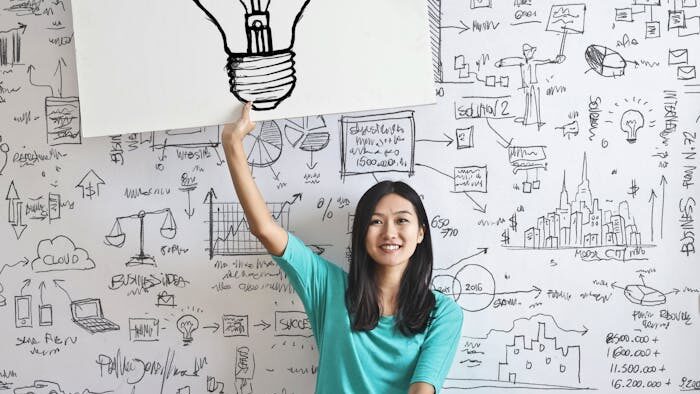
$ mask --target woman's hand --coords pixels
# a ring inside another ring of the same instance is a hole
[[[253,103],[249,102],[244,105],[239,119],[232,123],[227,124],[223,127],[221,138],[225,147],[236,142],[242,142],[243,138],[255,128],[255,123],[250,120],[250,113]]]

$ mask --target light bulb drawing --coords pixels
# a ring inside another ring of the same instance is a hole
[[[645,121],[644,117],[640,111],[633,109],[631,109],[624,112],[620,120],[620,126],[621,130],[627,134],[627,139],[626,139],[628,143],[635,143],[637,139],[637,135],[640,129],[645,125]]]
[[[177,328],[183,335],[183,342],[184,346],[186,346],[193,341],[192,333],[199,327],[199,323],[198,319],[194,316],[190,314],[185,314],[178,319],[176,323]]]
[[[294,52],[292,48],[295,40],[295,30],[310,0],[238,0],[240,7],[233,1],[209,0],[193,0],[215,26],[223,39],[224,50],[228,57],[226,68],[228,73],[231,93],[241,102],[253,102],[254,110],[272,110],[291,95],[296,83]]]
[[[166,215],[160,227],[160,234],[163,238],[170,239],[175,237],[177,228],[172,214],[169,208],[149,212],[142,210],[135,214],[121,217],[117,217],[109,234],[105,238],[107,245],[121,248],[125,244],[126,235],[123,231],[121,225],[121,221],[125,219],[139,219],[140,229],[140,248],[139,253],[131,257],[125,266],[150,265],[155,266],[155,258],[149,255],[144,252],[144,220],[147,215],[156,215],[165,213]]]

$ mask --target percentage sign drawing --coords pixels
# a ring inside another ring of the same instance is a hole
[[[322,197],[318,199],[317,208],[318,209],[322,209],[323,207],[324,211],[322,217],[322,221],[325,221],[327,219],[332,219],[333,215],[333,211],[331,210],[330,209],[332,202],[332,198],[328,198],[326,204],[326,199]]]

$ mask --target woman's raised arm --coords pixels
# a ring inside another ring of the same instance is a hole
[[[243,138],[254,129],[255,125],[250,119],[250,111],[253,103],[247,103],[243,108],[239,119],[233,123],[225,125],[222,131],[222,142],[228,166],[235,190],[249,224],[250,230],[261,242],[270,254],[278,256],[283,254],[287,244],[287,232],[272,218],[265,201],[256,184],[251,174],[243,146]]]

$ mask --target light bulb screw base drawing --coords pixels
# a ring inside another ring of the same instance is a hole
[[[291,49],[287,49],[268,53],[247,54],[237,53],[231,53],[228,58],[227,67],[231,93],[242,102],[253,102],[253,110],[268,110],[276,108],[278,104],[291,95],[296,83],[294,53]]]

